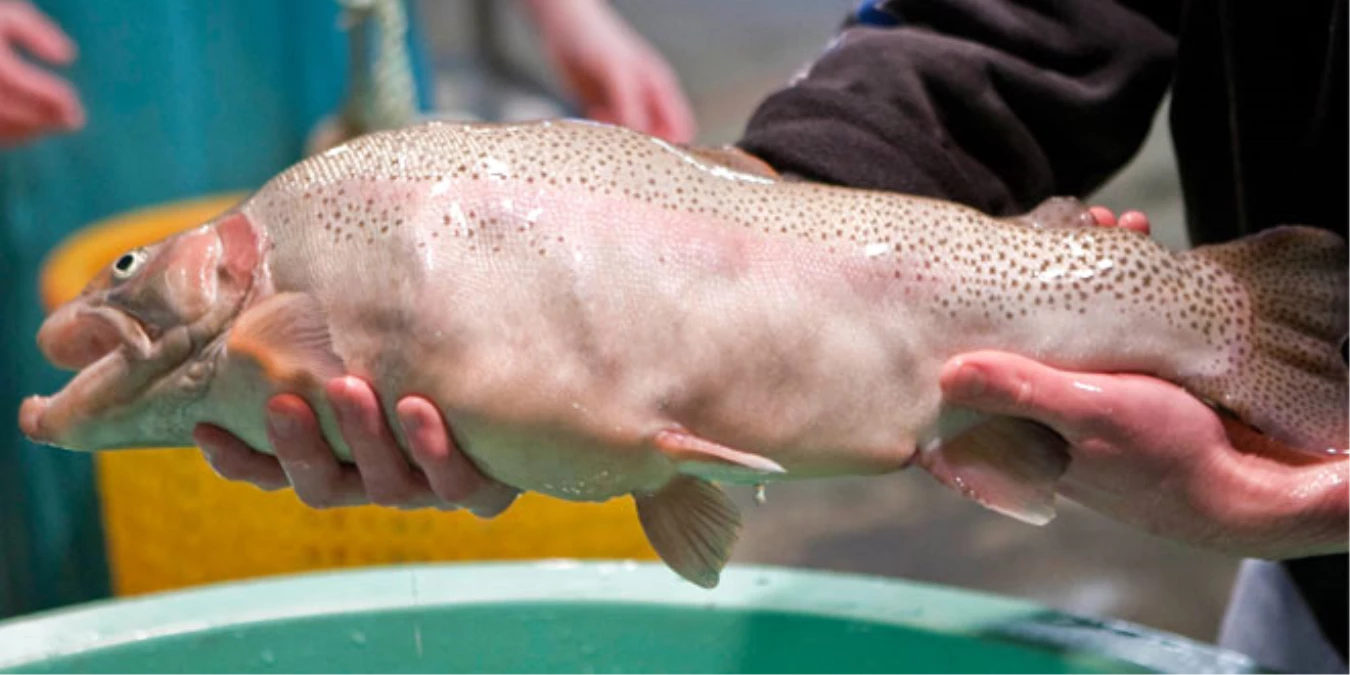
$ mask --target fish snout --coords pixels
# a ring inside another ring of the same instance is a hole
[[[43,424],[44,414],[50,405],[50,399],[38,396],[33,396],[24,400],[21,405],[19,417],[19,425],[22,432],[27,438],[36,443],[47,443],[52,440],[51,435]]]
[[[59,395],[54,397],[40,396],[31,396],[23,400],[19,414],[19,428],[27,439],[34,443],[75,451],[88,451],[96,449],[84,446],[80,417],[73,414],[68,405],[60,405]]]
[[[123,344],[128,344],[139,353],[145,353],[149,347],[149,339],[136,320],[124,313],[109,307],[92,308],[71,303],[54,313],[41,325],[37,338],[39,349],[50,362],[60,368],[78,371],[97,361]]]

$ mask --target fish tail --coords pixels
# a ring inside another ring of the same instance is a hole
[[[1291,447],[1312,452],[1345,451],[1350,447],[1350,379],[1343,350],[1348,331],[1348,295],[1347,248],[1345,240],[1327,230],[1298,226],[1281,226],[1225,244],[1199,247],[1183,255],[1201,264],[1210,263],[1231,275],[1239,287],[1233,298],[1220,298],[1219,302],[1234,302],[1237,341],[1229,370],[1221,376],[1207,376],[1183,383],[1265,435]]]

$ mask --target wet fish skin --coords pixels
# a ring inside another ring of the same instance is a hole
[[[1067,462],[1057,439],[1025,421],[989,418],[942,404],[936,376],[947,358],[976,349],[1001,349],[1078,371],[1145,373],[1178,383],[1283,442],[1312,451],[1346,448],[1347,378],[1337,347],[1347,328],[1345,243],[1320,229],[1286,227],[1230,244],[1176,254],[1126,229],[1084,227],[1081,205],[1060,199],[1023,218],[995,219],[958,204],[783,180],[764,167],[718,152],[684,149],[617,127],[575,121],[507,125],[434,123],[363,137],[284,171],[241,206],[209,224],[136,254],[145,262],[122,280],[109,273],[43,327],[51,358],[86,370],[57,397],[26,402],[20,421],[34,439],[83,450],[189,443],[193,424],[212,421],[268,452],[262,409],[276,391],[297,391],[310,399],[337,454],[351,457],[322,398],[321,381],[346,371],[372,381],[388,409],[405,394],[426,394],[442,409],[464,451],[488,474],[509,485],[577,501],[633,494],[651,542],[671,566],[695,583],[713,585],[734,539],[736,511],[708,481],[744,482],[892,472],[915,462],[966,495],[1004,513],[1038,524],[1053,516],[1054,483]],[[172,334],[190,343],[189,356],[157,346]]]

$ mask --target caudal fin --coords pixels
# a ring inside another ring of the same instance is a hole
[[[1216,402],[1267,436],[1296,448],[1313,452],[1344,451],[1350,448],[1350,380],[1341,347],[1350,329],[1346,241],[1325,230],[1298,226],[1283,226],[1229,243],[1197,248],[1186,255],[1213,263],[1237,278],[1246,293],[1246,329],[1232,373],[1188,383],[1192,389]]]

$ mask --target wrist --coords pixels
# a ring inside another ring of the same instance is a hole
[[[1301,468],[1293,479],[1291,488],[1286,491],[1290,503],[1302,505],[1289,515],[1292,530],[1304,532],[1304,546],[1300,549],[1292,549],[1281,557],[1288,558],[1331,553],[1345,553],[1350,547],[1350,493],[1347,489],[1347,483],[1350,478],[1350,460],[1344,459]]]
[[[1249,473],[1250,492],[1229,511],[1236,523],[1261,523],[1254,530],[1268,534],[1254,538],[1251,545],[1242,547],[1245,555],[1275,560],[1344,552],[1350,547],[1350,495],[1346,488],[1350,477],[1350,460],[1290,462],[1262,458],[1260,469]]]

